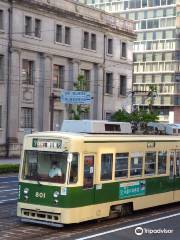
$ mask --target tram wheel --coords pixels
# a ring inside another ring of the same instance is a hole
[[[115,216],[124,217],[132,214],[133,210],[133,204],[131,203],[127,203],[123,204],[114,206],[111,207],[110,216],[111,217]]]

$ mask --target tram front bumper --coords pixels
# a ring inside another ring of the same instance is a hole
[[[17,216],[20,217],[23,222],[27,222],[36,223],[54,226],[57,227],[61,227],[63,226],[61,217],[62,217],[61,211],[63,211],[60,208],[48,207],[41,206],[28,204],[20,203],[18,203],[17,212]]]
[[[49,222],[47,221],[43,221],[32,219],[25,218],[21,218],[21,221],[27,223],[33,223],[37,224],[46,225],[59,228],[63,227],[64,225],[60,223]]]

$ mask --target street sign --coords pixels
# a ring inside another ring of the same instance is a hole
[[[63,103],[68,104],[85,104],[85,105],[93,103],[92,102],[92,100],[91,93],[86,91],[71,91],[63,90],[61,93],[60,97],[60,101]]]

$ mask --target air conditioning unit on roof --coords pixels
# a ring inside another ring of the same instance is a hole
[[[61,129],[61,131],[65,132],[84,133],[90,133],[97,134],[110,133],[115,134],[113,133],[126,134],[130,134],[132,133],[131,124],[127,122],[113,122],[97,120],[64,120]]]

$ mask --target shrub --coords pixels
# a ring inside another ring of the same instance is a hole
[[[19,171],[19,164],[0,164],[0,174],[3,173],[18,173]]]

